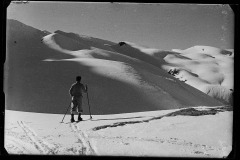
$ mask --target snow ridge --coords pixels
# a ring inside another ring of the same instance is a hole
[[[195,116],[210,115],[214,115],[218,113],[218,112],[231,111],[232,111],[232,106],[219,106],[221,107],[206,108],[203,110],[198,110],[198,108],[193,108],[181,109],[178,111],[172,112],[165,115],[160,116],[156,116],[156,117],[145,120],[135,121],[130,121],[118,122],[113,124],[100,126],[95,127],[91,130],[95,131],[103,129],[110,127],[114,127],[123,126],[129,124],[143,123],[153,121],[151,120],[156,120],[160,119],[164,117],[176,116],[180,115],[185,116]]]

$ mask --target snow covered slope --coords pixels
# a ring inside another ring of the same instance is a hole
[[[188,84],[219,100],[224,103],[228,104],[232,104],[232,93],[234,85],[233,86],[234,70],[233,66],[234,60],[234,53],[226,50],[222,50],[214,47],[206,46],[196,46],[183,50],[173,50],[178,51],[180,56],[172,55],[168,55],[163,59],[170,64],[168,64],[163,67],[169,71],[170,69],[175,70],[175,77],[176,77],[184,81]]]
[[[214,98],[226,104],[233,104],[233,84],[234,70],[233,66],[234,60],[234,49],[221,49],[209,46],[194,46],[185,50],[175,49],[171,51],[166,51],[158,49],[149,48],[129,42],[125,42],[121,42],[122,46],[121,49],[116,50],[119,52],[123,51],[124,49],[129,51],[131,53],[124,52],[133,57],[137,57],[145,62],[150,63],[166,71],[175,77],[184,82],[192,86]]]
[[[191,157],[222,158],[228,156],[232,148],[232,112],[231,108],[225,107],[204,107],[200,107],[170,110],[141,112],[120,114],[104,115],[93,115],[93,119],[90,120],[88,115],[83,116],[84,121],[77,123],[69,123],[69,117],[66,117],[64,123],[59,123],[62,119],[62,115],[54,114],[32,113],[6,110],[5,131],[5,140],[4,146],[9,154],[20,154],[63,155],[91,155],[100,156],[104,155],[113,156],[129,156],[174,157]]]
[[[112,114],[134,112],[160,110],[202,105],[209,106],[214,106],[221,105],[220,101],[215,100],[194,88],[180,81],[163,70],[160,65],[166,61],[157,59],[131,46],[121,46],[113,42],[76,34],[60,31],[50,34],[25,25],[15,20],[8,20],[7,27],[7,57],[5,65],[5,77],[6,109],[25,111],[51,113],[64,113],[70,102],[68,91],[71,85],[75,80],[75,76],[81,75],[83,83],[89,85],[89,95],[92,112],[94,114]],[[83,102],[84,110],[84,114],[88,114],[88,109],[86,95]]]

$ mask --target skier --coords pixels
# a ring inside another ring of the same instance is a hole
[[[87,91],[87,84],[84,88],[84,86],[81,82],[81,76],[77,76],[76,79],[76,83],[73,84],[70,89],[69,92],[72,98],[71,109],[70,111],[71,115],[71,122],[75,122],[74,117],[74,113],[78,112],[78,121],[82,121],[81,115],[83,111],[82,106],[82,100],[83,96],[82,95],[82,90],[85,94]]]

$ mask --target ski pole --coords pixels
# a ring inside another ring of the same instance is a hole
[[[88,91],[87,89],[87,96],[89,109],[90,117],[91,120],[92,118],[90,108],[89,100]],[[87,85],[86,86],[87,88]]]
[[[71,105],[71,101],[70,103],[64,116],[61,122],[59,123],[63,123],[63,121]]]

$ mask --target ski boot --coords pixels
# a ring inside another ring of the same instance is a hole
[[[78,121],[82,121],[84,119],[81,118],[81,114],[79,113],[78,117]]]
[[[76,121],[74,119],[74,114],[71,114],[71,120],[70,120],[72,123]]]

